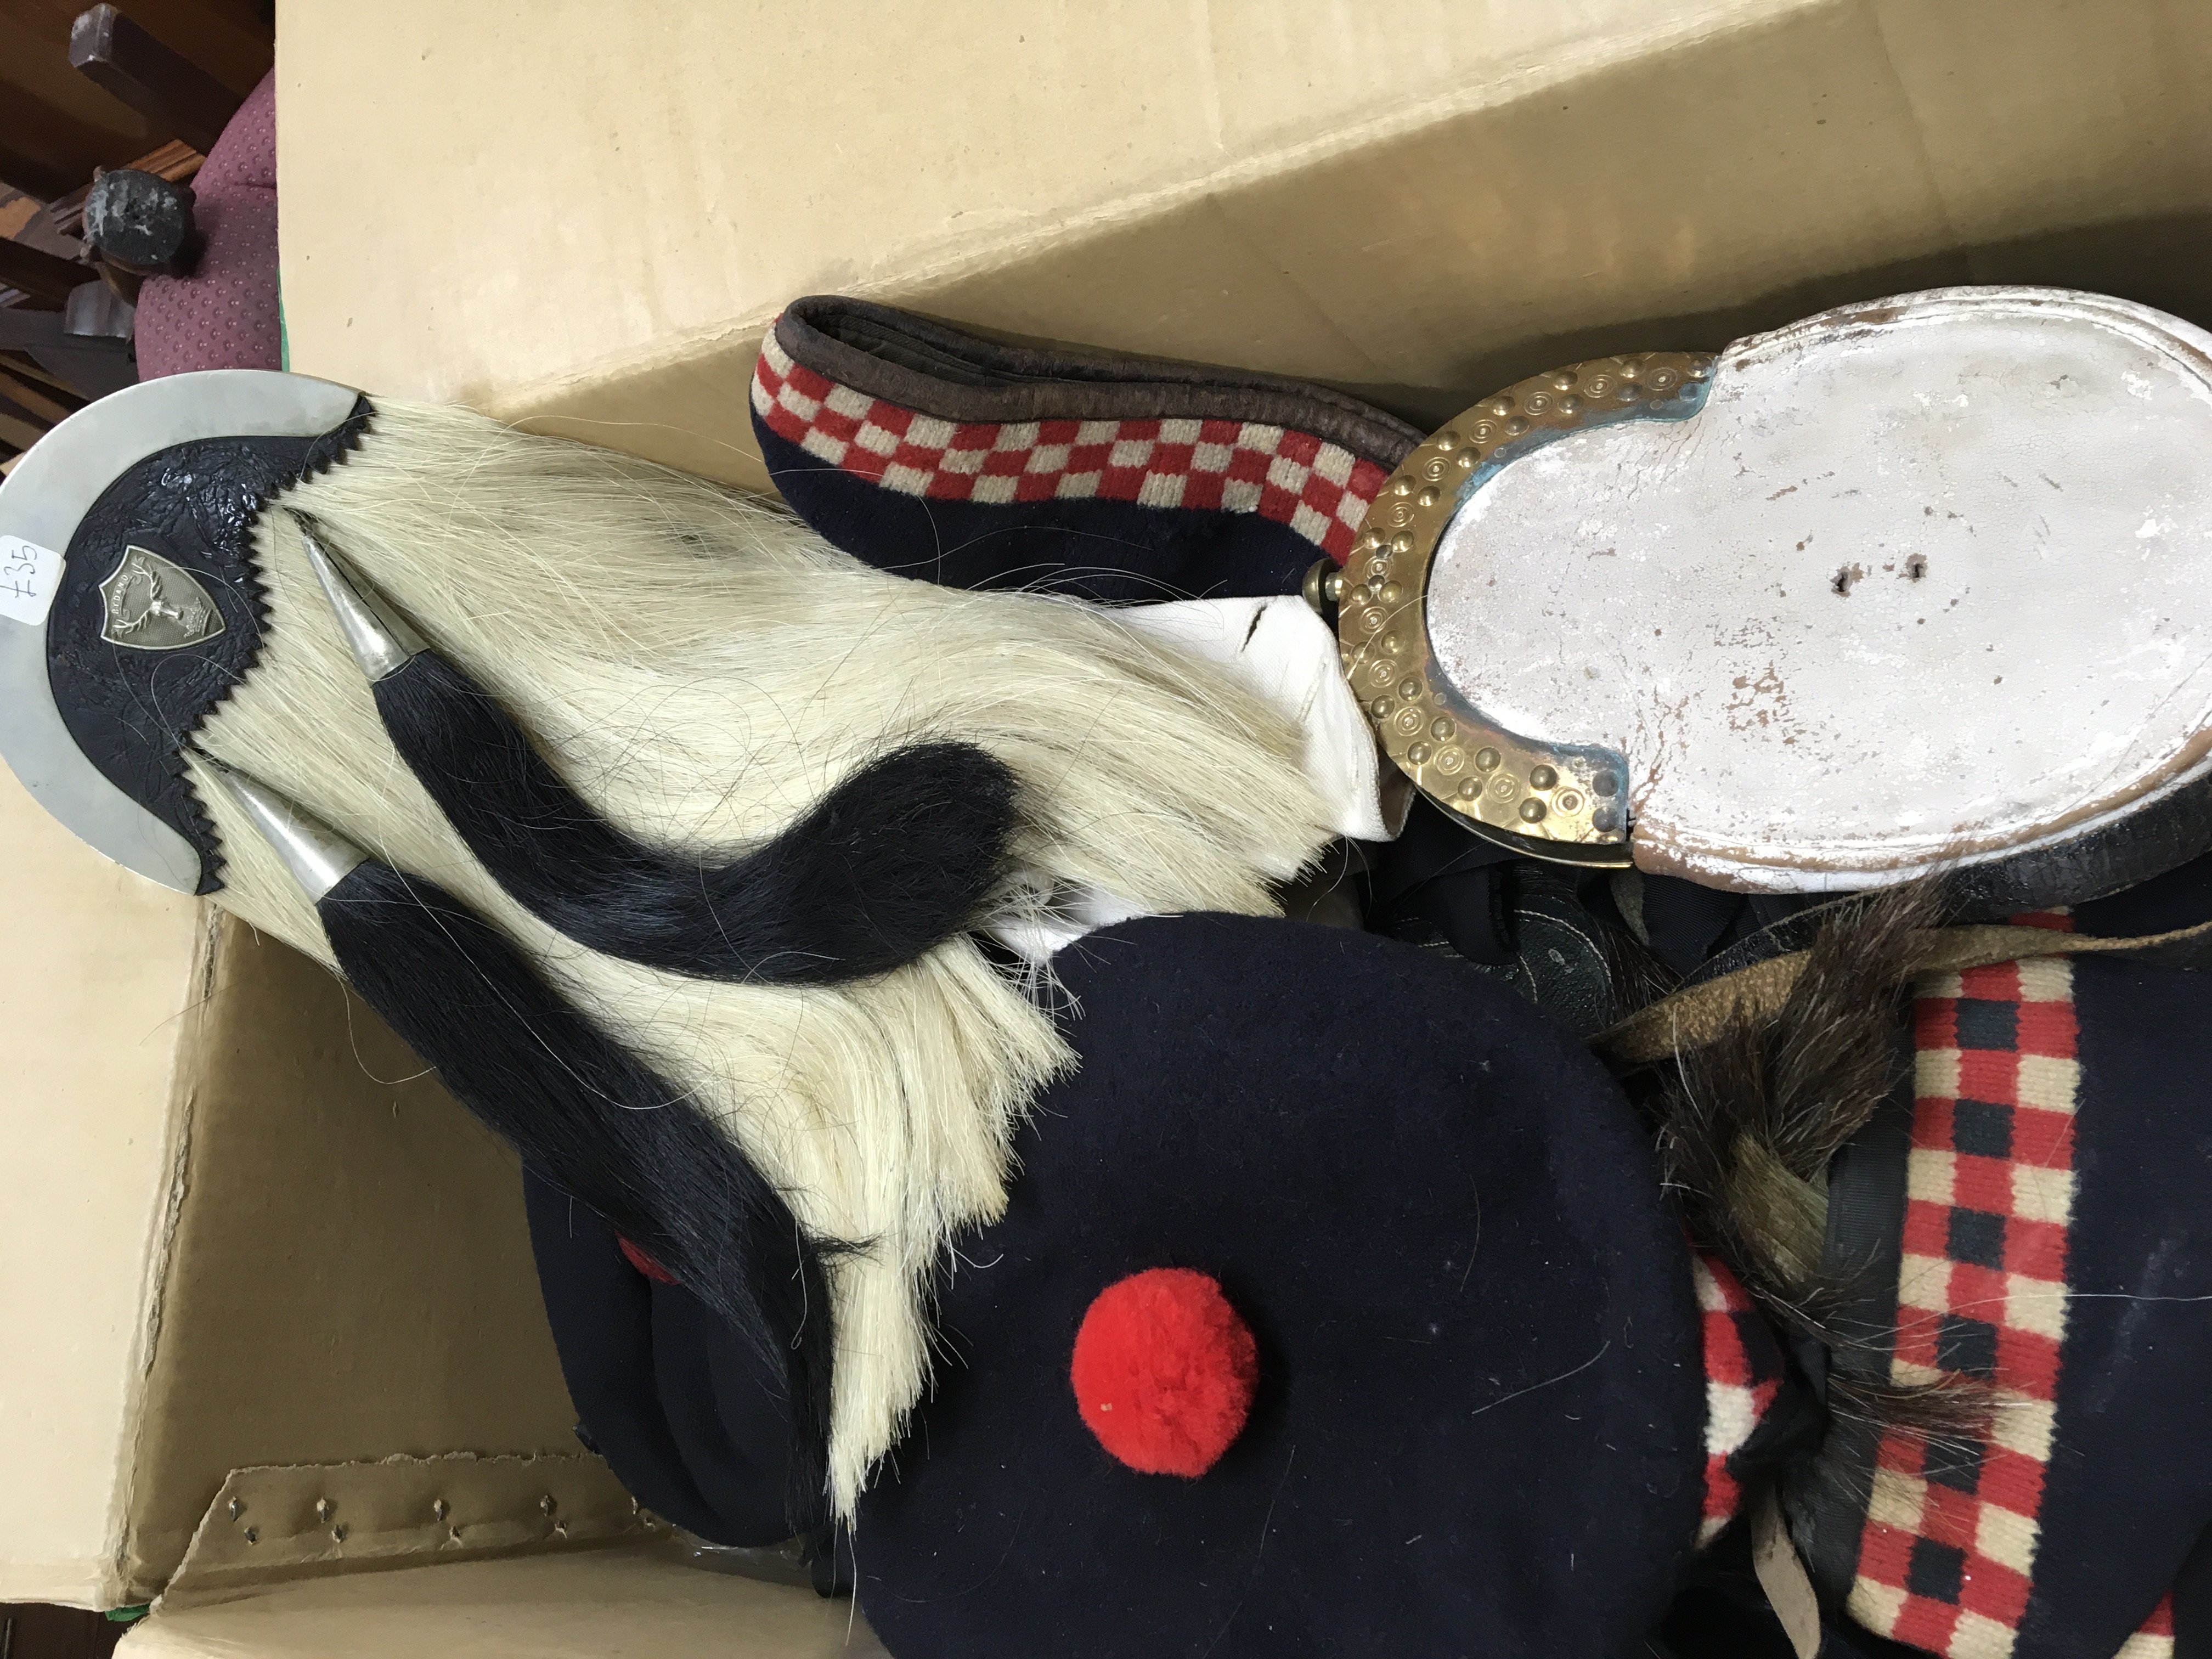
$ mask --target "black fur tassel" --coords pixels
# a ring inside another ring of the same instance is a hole
[[[605,954],[696,977],[793,984],[832,984],[873,976],[902,966],[974,923],[1000,878],[1015,824],[1016,781],[1005,763],[973,744],[933,741],[891,750],[848,776],[803,817],[756,849],[718,867],[647,848],[609,824],[558,777],[521,730],[489,694],[434,652],[425,651],[374,685],[382,720],[399,752],[477,859],[523,907],[576,942]]]
[[[538,978],[501,936],[441,889],[373,860],[357,866],[320,900],[318,909],[340,969],[362,996],[438,1072],[451,1091],[543,1176],[596,1212],[724,1318],[786,1382],[793,1431],[790,1502],[794,1533],[812,1533],[823,1522],[834,1344],[825,1259],[850,1247],[809,1237],[779,1193],[696,1105],[585,1019]]]
[[[1693,1237],[1735,1270],[1751,1295],[1782,1328],[1835,1352],[1852,1346],[1838,1316],[1865,1287],[1838,1280],[1825,1264],[1826,1176],[1831,1161],[1906,1079],[1901,1041],[1923,932],[1942,919],[1942,889],[1933,881],[1902,886],[1832,907],[1808,949],[1805,964],[1779,1012],[1768,1019],[1741,1014],[1713,1042],[1680,1054],[1658,1096],[1659,1147],[1665,1182],[1679,1196]],[[1888,1382],[1886,1363],[1878,1379],[1839,1367],[1827,1379],[1830,1413],[1935,1440],[1975,1431],[1990,1412],[1988,1391],[1957,1380],[1922,1386]]]

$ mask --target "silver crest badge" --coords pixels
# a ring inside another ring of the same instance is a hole
[[[101,638],[115,645],[144,650],[170,650],[198,644],[222,634],[226,624],[210,594],[189,572],[161,556],[137,545],[129,545],[114,572],[99,585],[106,611]]]

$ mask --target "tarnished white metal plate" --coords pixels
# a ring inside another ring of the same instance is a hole
[[[2051,289],[1940,290],[1831,313],[1729,347],[1713,362],[1702,407],[1686,420],[1628,420],[1559,432],[1467,480],[1435,544],[1424,605],[1429,674],[1486,720],[1533,745],[1612,751],[1625,761],[1630,853],[1639,866],[1746,890],[1815,891],[1898,880],[1942,862],[1999,859],[2077,836],[2201,777],[2212,744],[2212,335],[2144,306]]]

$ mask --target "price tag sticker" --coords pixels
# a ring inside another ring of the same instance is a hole
[[[0,616],[34,626],[44,623],[59,584],[63,562],[62,553],[17,537],[0,535]]]

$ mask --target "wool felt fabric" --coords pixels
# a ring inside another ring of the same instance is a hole
[[[2043,1495],[2041,1535],[2014,1654],[2023,1659],[2096,1651],[2109,1636],[2125,1640],[2177,1580],[2212,1522],[2212,1121],[2203,1100],[2204,1033],[2212,1030],[2212,983],[2203,973],[2086,959],[2071,964],[2081,1079],[2075,1117],[2075,1190],[2066,1257],[2064,1336],[2058,1357],[2054,1442]],[[2199,1651],[2212,1642],[2201,1602],[2188,1637]]]
[[[940,1287],[943,1334],[954,1354],[889,1474],[863,1498],[855,1541],[861,1607],[898,1659],[1003,1656],[1626,1653],[1662,1613],[1698,1530],[1706,1452],[1699,1316],[1680,1226],[1661,1195],[1646,1138],[1617,1087],[1565,1033],[1468,967],[1374,936],[1294,923],[1195,915],[1138,921],[1093,933],[1059,958],[1081,1069],[1042,1094],[1017,1145],[1022,1170],[1005,1218],[963,1242]],[[1129,1273],[1164,1265],[1214,1275],[1258,1339],[1260,1387],[1244,1434],[1197,1480],[1139,1474],[1112,1459],[1085,1427],[1066,1382],[1071,1345],[1097,1292]]]
[[[791,1429],[781,1379],[692,1293],[675,1282],[655,1283],[625,1259],[617,1234],[602,1218],[533,1171],[525,1170],[523,1185],[532,1246],[565,1382],[580,1417],[580,1437],[605,1457],[623,1485],[647,1508],[713,1543],[756,1547],[780,1541],[790,1534],[786,1504]]]
[[[664,1261],[768,1363],[781,1368],[793,1426],[788,1501],[793,1534],[817,1530],[824,1517],[836,1334],[827,1265],[844,1247],[803,1224],[763,1171],[697,1103],[575,1010],[501,934],[434,884],[366,858],[315,901],[337,968],[368,1006],[419,1054],[431,1060],[452,1095],[523,1157]]]
[[[1899,1539],[1889,1510],[1870,1537],[1903,1565],[1894,1590],[1917,1587],[1915,1645],[1871,1632],[1840,1607],[1831,1608],[1829,1640],[1838,1652],[1880,1656],[1917,1652],[2203,1651],[2211,1583],[2204,1544],[2201,1200],[2157,1189],[2202,1181],[2205,1151],[2190,1109],[2187,1045],[2203,1028],[2207,988],[2199,975],[2121,961],[2070,964],[2081,1073],[2070,1160],[2077,1177],[2064,1286],[2019,1285],[2027,1318],[2039,1293],[2075,1295],[2066,1305],[2066,1346],[2051,1383],[2057,1406],[2053,1453],[2022,1509],[2004,1485],[2020,1463],[2002,1445],[1940,1447],[1934,1458],[1887,1448],[1893,1477],[1920,1474],[1922,1523]],[[1668,1614],[1661,1650],[1785,1655],[1780,1632],[1732,1579],[1727,1540],[1699,1560]],[[1970,1189],[1939,1219],[1948,1252],[1957,1234],[1961,1305],[1909,1334],[1934,1351],[1966,1360],[1998,1339],[1978,1295],[1978,1259],[2033,1233],[1972,1200]],[[2200,863],[2125,895],[2082,908],[2075,921],[2086,929],[2114,936],[2188,925],[2212,900],[2212,866]],[[1986,1516],[1992,1549],[2010,1536],[2037,1538],[2032,1594],[2019,1603],[2017,1622],[1959,1616],[1977,1573],[1988,1583],[2002,1563],[1974,1558],[1948,1525]],[[1950,1137],[1942,1150],[1955,1170],[1996,1158],[1996,1102],[1925,1103],[1923,1139]],[[1984,994],[1963,1014],[1964,1045],[1946,1063],[1974,1070],[2017,1050],[2023,1012]],[[1714,1363],[1713,1309],[1705,1311],[1708,1394],[1747,1382],[1763,1397],[1762,1367],[1741,1374]],[[2136,1103],[2163,1103],[2160,1157],[2140,1158]],[[1709,1474],[1705,1491],[1708,1521],[1725,1513],[1725,1498]],[[938,1448],[933,1417],[908,1459]],[[1957,1045],[1962,1017],[1945,1010],[1947,1042]],[[881,1562],[879,1532],[863,1565]],[[988,1250],[963,1249],[969,1261],[992,1259]]]
[[[1832,1617],[1860,1633],[1850,1650],[1926,1652],[1954,1659],[2117,1653],[2136,1659],[2212,1651],[2212,1436],[2205,1430],[2212,1390],[2212,1132],[2201,1105],[2203,1032],[2212,1028],[2212,979],[2153,961],[2082,957],[2001,964],[1923,980],[1914,1008],[1915,1079],[1884,1192],[1852,1205],[1895,1237],[1878,1268],[1885,1296],[1869,1319],[1886,1334],[1877,1364],[1901,1382],[1948,1376],[1996,1387],[1999,1403],[1988,1430],[1923,1443],[1892,1433],[1868,1445],[1874,1468],[1854,1510],[1813,1516],[1801,1539]],[[2026,921],[2112,938],[2185,927],[2212,914],[2212,860],[2200,860],[2120,894]]]
[[[1304,573],[1322,554],[1342,562],[1377,490],[1423,434],[1397,419],[1335,391],[1265,374],[1152,359],[1002,344],[914,314],[833,295],[793,301],[765,340],[752,386],[753,425],[772,479],[790,506],[832,543],[878,567],[962,587],[1038,586],[1111,604],[1296,592]]]

